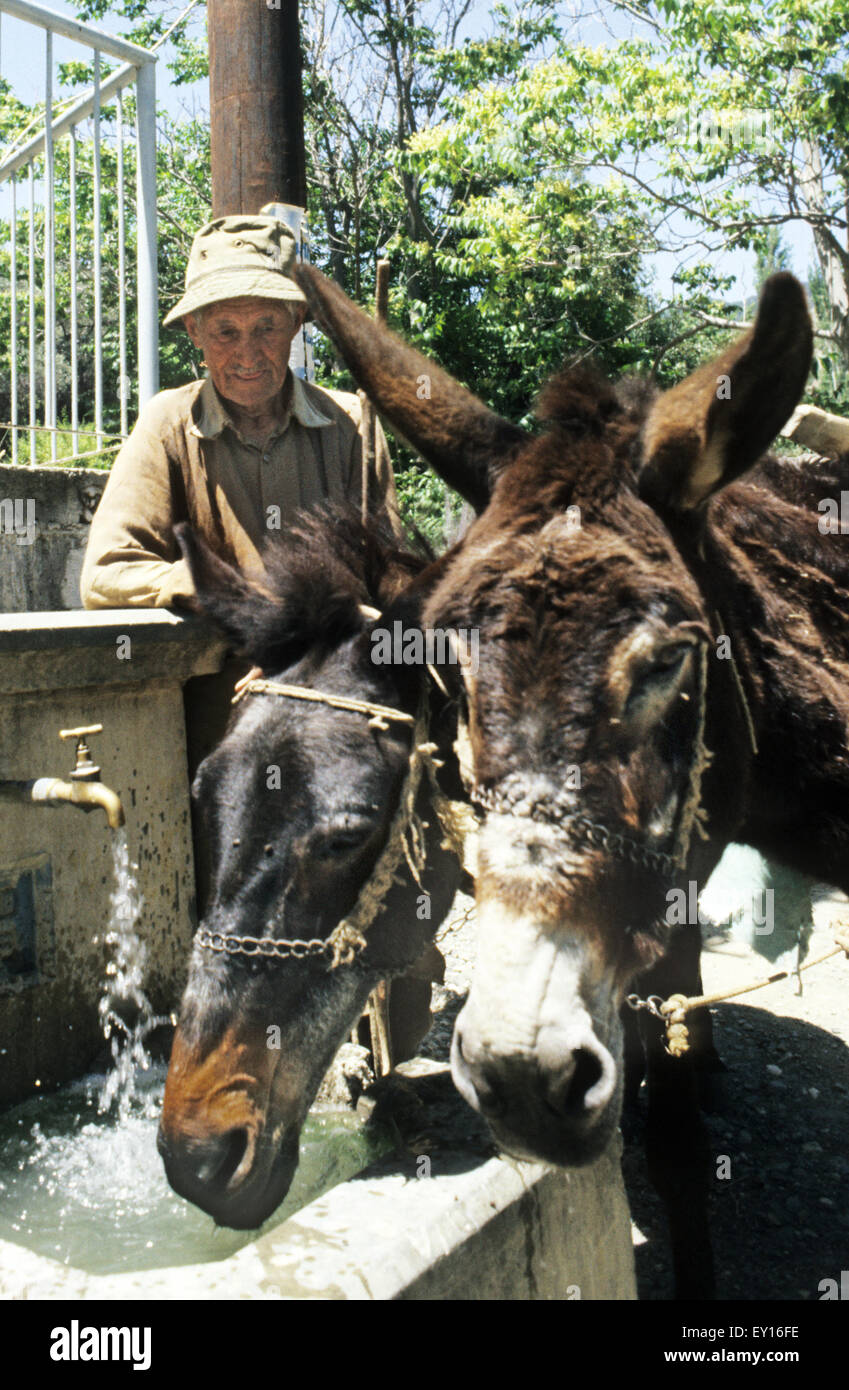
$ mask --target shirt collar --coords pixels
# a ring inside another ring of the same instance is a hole
[[[291,411],[303,426],[310,428],[314,428],[332,425],[332,419],[323,413],[311,399],[304,380],[297,375],[293,373],[293,391],[291,405]]]
[[[212,439],[218,438],[226,426],[239,433],[210,377],[205,377],[199,392],[195,409],[195,422],[191,428],[191,432],[201,438]],[[281,424],[280,433],[284,432],[293,415],[303,427],[311,428],[326,427],[334,422],[311,401],[304,381],[292,372],[292,393],[288,415]]]

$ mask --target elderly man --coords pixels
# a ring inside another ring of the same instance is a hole
[[[210,374],[206,379],[159,393],[144,409],[129,439],[119,452],[92,524],[80,584],[85,608],[138,606],[195,607],[193,584],[174,537],[174,524],[187,519],[220,556],[247,574],[262,575],[260,552],[265,537],[282,528],[298,508],[328,500],[360,500],[363,452],[360,399],[355,395],[327,390],[295,378],[288,365],[292,341],[304,320],[306,299],[291,277],[295,259],[295,239],[286,224],[274,217],[242,215],[216,219],[200,230],[191,247],[184,295],[164,320],[166,326],[182,319]],[[378,425],[374,477],[369,479],[370,506],[384,509],[397,527],[394,485],[385,440]]]
[[[324,389],[298,379],[288,368],[291,344],[306,315],[306,298],[290,276],[295,262],[295,238],[286,224],[275,217],[239,215],[212,220],[194,238],[187,269],[185,293],[165,319],[167,325],[183,321],[209,372],[209,377],[159,394],[145,406],[131,435],[118,454],[91,525],[80,585],[84,607],[197,607],[194,585],[173,533],[176,522],[188,521],[217,554],[247,575],[262,579],[262,544],[289,521],[297,509],[325,500],[361,500],[363,452],[360,397]],[[185,691],[187,749],[190,775],[221,738],[229,714],[234,682],[248,674],[246,663],[230,659],[218,676],[190,680]],[[372,509],[383,508],[398,530],[393,477],[383,434],[378,425],[369,499]],[[200,834],[196,838],[201,900],[206,876],[206,847]]]

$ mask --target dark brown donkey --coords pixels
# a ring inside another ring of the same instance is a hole
[[[632,381],[615,388],[587,369],[565,370],[544,389],[536,411],[545,429],[536,437],[499,418],[436,367],[368,318],[313,269],[302,268],[298,279],[358,379],[387,418],[483,514],[453,552],[424,614],[427,623],[479,629],[479,672],[466,675],[462,697],[469,734],[472,795],[483,815],[477,887],[480,953],[470,995],[456,1027],[452,1058],[455,1083],[509,1151],[565,1164],[588,1162],[604,1148],[618,1124],[623,1086],[621,1005],[632,980],[651,968],[656,991],[698,992],[697,930],[667,927],[670,891],[703,884],[730,839],[744,841],[787,864],[849,891],[849,561],[843,538],[819,534],[817,514],[793,503],[794,484],[782,489],[778,463],[759,475],[755,465],[802,395],[813,338],[803,290],[790,275],[775,275],[764,287],[754,328],[665,395]],[[667,1057],[654,1037],[650,1057],[649,1160],[670,1208],[679,1295],[700,1296],[712,1287],[704,1207],[706,1148],[692,1110],[693,1064]]]
[[[207,908],[193,950],[166,1085],[158,1143],[172,1187],[225,1225],[246,1229],[261,1225],[285,1197],[298,1161],[299,1131],[328,1066],[378,981],[414,968],[447,912],[463,876],[456,857],[447,849],[432,785],[418,752],[430,737],[444,755],[438,786],[450,797],[462,794],[451,752],[456,715],[422,665],[376,664],[373,659],[375,629],[417,628],[422,592],[435,571],[423,556],[401,551],[393,535],[341,508],[306,515],[265,552],[267,572],[263,587],[250,583],[207,549],[184,525],[177,533],[203,608],[239,650],[269,676],[237,705],[226,734],[199,770],[193,792],[201,807],[212,850],[213,875]]]

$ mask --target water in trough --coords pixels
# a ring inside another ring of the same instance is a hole
[[[124,831],[115,836],[114,853],[116,884],[107,939],[112,954],[99,1006],[104,1035],[111,1044],[113,1066],[107,1076],[89,1075],[54,1094],[37,1096],[0,1115],[0,1238],[95,1274],[190,1264],[224,1259],[257,1238],[257,1233],[216,1228],[211,1218],[179,1197],[169,1187],[155,1145],[166,1067],[151,1064],[144,1042],[158,1024],[143,989],[146,950],[137,928],[143,912]],[[389,1136],[344,1111],[311,1112],[302,1133],[300,1165],[287,1199],[262,1229],[269,1229],[334,1185],[354,1175],[389,1147]]]

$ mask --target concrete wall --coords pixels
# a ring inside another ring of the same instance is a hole
[[[147,991],[156,1012],[167,1013],[176,1006],[182,988],[190,940],[195,927],[195,893],[182,689],[187,678],[219,669],[224,646],[202,623],[155,610],[117,610],[108,612],[0,616],[0,781],[67,776],[73,767],[74,743],[59,740],[59,729],[101,723],[104,731],[91,739],[92,756],[101,768],[101,780],[123,798],[130,858],[138,863],[149,961]],[[0,1062],[0,1104],[31,1096],[38,1082],[45,1087],[83,1073],[101,1044],[97,1008],[109,952],[104,940],[113,880],[112,834],[100,809],[85,813],[77,808],[0,804],[0,966]]]
[[[0,465],[0,612],[15,613],[77,609],[80,605],[79,581],[89,525],[109,475],[107,471],[93,469]],[[18,517],[19,534],[9,529]],[[29,531],[26,525],[28,517],[34,523]]]

